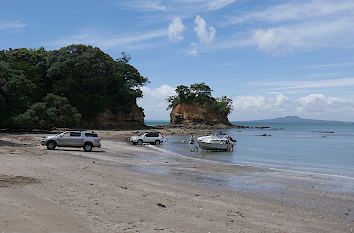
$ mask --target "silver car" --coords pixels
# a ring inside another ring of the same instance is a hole
[[[69,131],[68,132],[64,132],[58,135],[51,136],[47,136],[42,138],[41,143],[44,146],[48,146],[46,147],[50,150],[54,150],[57,146],[60,147],[82,147],[86,151],[90,151],[95,147],[101,147],[101,137],[99,137],[97,133],[91,132]]]
[[[141,135],[135,136],[130,137],[130,142],[133,142],[131,143],[141,145],[144,143],[149,143],[158,145],[159,144],[163,142],[164,137],[161,133],[153,132],[147,132],[143,133],[139,134]]]

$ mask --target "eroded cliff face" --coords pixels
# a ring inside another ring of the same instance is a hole
[[[132,104],[130,112],[120,112],[114,113],[108,109],[102,113],[100,113],[97,117],[92,120],[83,122],[83,126],[85,127],[99,129],[139,129],[147,127],[144,123],[144,116],[143,109],[135,104]]]
[[[215,125],[220,124],[227,125],[231,125],[227,117],[221,114],[215,109],[208,110],[204,107],[196,103],[180,103],[172,108],[170,115],[170,125],[195,125],[199,124],[204,125]]]

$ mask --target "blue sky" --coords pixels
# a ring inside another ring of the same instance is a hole
[[[14,0],[2,0],[1,5],[2,11],[0,15],[0,49],[17,48],[38,48],[43,46],[47,49],[55,49],[74,43],[88,44],[99,47],[114,58],[118,58],[123,50],[131,55],[133,65],[152,82],[143,89],[144,97],[137,102],[144,108],[147,121],[169,119],[169,111],[165,110],[167,105],[165,98],[169,95],[173,95],[175,87],[180,84],[189,85],[196,82],[205,82],[214,90],[213,95],[217,97],[225,95],[232,98],[234,102],[234,110],[229,117],[230,120],[248,120],[269,118],[290,115],[296,115],[307,118],[354,121],[354,0],[298,0],[294,1],[268,0],[137,0],[78,0],[74,1]]]

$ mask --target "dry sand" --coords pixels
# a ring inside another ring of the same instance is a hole
[[[61,148],[51,151],[39,145],[40,135],[28,135],[0,134],[0,232],[146,232],[353,232],[354,224],[354,194],[321,189],[324,178],[298,174],[290,174],[263,169],[218,163],[183,157],[161,152],[147,146],[139,147],[122,142],[128,132],[100,132],[104,138],[103,147],[87,154],[81,149]]]

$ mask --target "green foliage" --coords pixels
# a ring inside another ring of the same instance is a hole
[[[129,62],[131,59],[130,55],[124,52],[120,53],[122,54],[122,57],[116,60],[119,61],[126,63],[130,63]]]
[[[32,103],[32,99],[33,93],[35,89],[35,85],[29,80],[24,76],[23,72],[11,69],[9,63],[0,60],[0,122],[0,126],[9,124],[11,116],[19,114],[25,111]]]
[[[38,128],[69,127],[77,125],[81,119],[81,115],[76,108],[70,105],[67,98],[55,95],[51,93],[44,97],[42,102],[38,102],[33,104],[26,112],[17,116],[13,118],[14,125],[19,128],[25,128],[29,129]]]
[[[212,89],[203,82],[204,83],[197,83],[193,84],[190,86],[190,90],[198,97],[199,96],[207,97],[211,97],[211,95]]]
[[[225,116],[229,115],[232,110],[232,99],[228,98],[229,97],[224,96],[220,98],[215,98],[211,96],[212,89],[207,85],[203,82],[204,83],[197,83],[193,84],[189,87],[182,85],[177,86],[176,91],[177,95],[173,96],[170,96],[166,99],[169,104],[167,108],[168,109],[172,108],[180,103],[192,103],[194,102],[204,106],[208,109],[215,109],[221,114]]]
[[[146,83],[147,79],[141,76],[139,72],[134,67],[127,63],[129,60],[126,54],[123,54],[123,58],[116,61],[99,49],[83,45],[71,45],[51,52],[48,57],[48,64],[49,68],[47,73],[48,79],[52,87],[52,92],[61,95],[66,96],[72,105],[78,108],[86,120],[94,117],[108,107],[114,111],[122,110],[127,111],[130,105],[136,102],[136,98],[142,97],[142,92],[138,88]]]
[[[121,111],[130,111],[131,105],[135,103],[137,98],[142,98],[140,87],[147,83],[148,79],[142,76],[135,67],[129,64],[130,56],[122,52],[122,57],[116,60],[95,47],[83,45],[71,45],[58,50],[48,51],[43,48],[35,49],[12,49],[0,51],[0,127],[9,127],[24,126],[22,122],[26,122],[33,127],[37,126],[42,128],[46,126],[52,127],[46,119],[50,114],[31,120],[25,117],[34,117],[33,113],[39,113],[44,103],[44,97],[48,98],[48,93],[52,93],[58,96],[66,97],[69,105],[76,108],[84,120],[92,119],[107,108],[114,112]],[[63,121],[54,121],[62,126]],[[69,121],[64,125],[71,125]]]
[[[216,107],[219,111],[221,114],[226,116],[230,114],[232,111],[233,110],[232,99],[229,98],[225,96],[220,97],[222,98],[217,98],[215,103]]]

